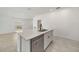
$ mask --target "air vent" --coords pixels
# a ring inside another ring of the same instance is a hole
[[[60,9],[62,7],[58,7],[55,9]]]

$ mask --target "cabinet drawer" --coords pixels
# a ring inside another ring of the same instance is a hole
[[[50,31],[49,32],[50,40],[53,40],[53,30],[52,30]]]
[[[49,34],[47,33],[45,34],[44,35],[44,39],[48,39],[49,38]]]

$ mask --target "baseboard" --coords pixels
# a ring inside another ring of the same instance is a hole
[[[53,36],[54,39],[59,38],[66,39],[70,40],[79,41],[79,40],[77,40],[69,38],[62,36]]]
[[[6,35],[15,34],[17,32],[9,32],[7,33],[1,33],[0,36],[2,35]]]

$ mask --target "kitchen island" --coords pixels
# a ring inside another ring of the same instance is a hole
[[[26,31],[19,33],[18,32],[18,36],[17,40],[18,38],[17,45],[17,51],[20,52],[44,52],[48,46],[52,41],[53,35],[53,30],[49,30],[41,32],[37,31],[30,30],[26,30]]]

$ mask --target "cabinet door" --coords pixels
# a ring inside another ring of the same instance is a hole
[[[44,49],[46,49],[52,40],[53,35],[51,34],[53,33],[52,30],[44,34]]]
[[[36,37],[31,40],[31,51],[34,52],[43,52],[44,50],[44,35],[39,35],[41,36]]]
[[[49,37],[48,33],[45,33],[44,36],[44,49],[46,49],[49,43]]]

